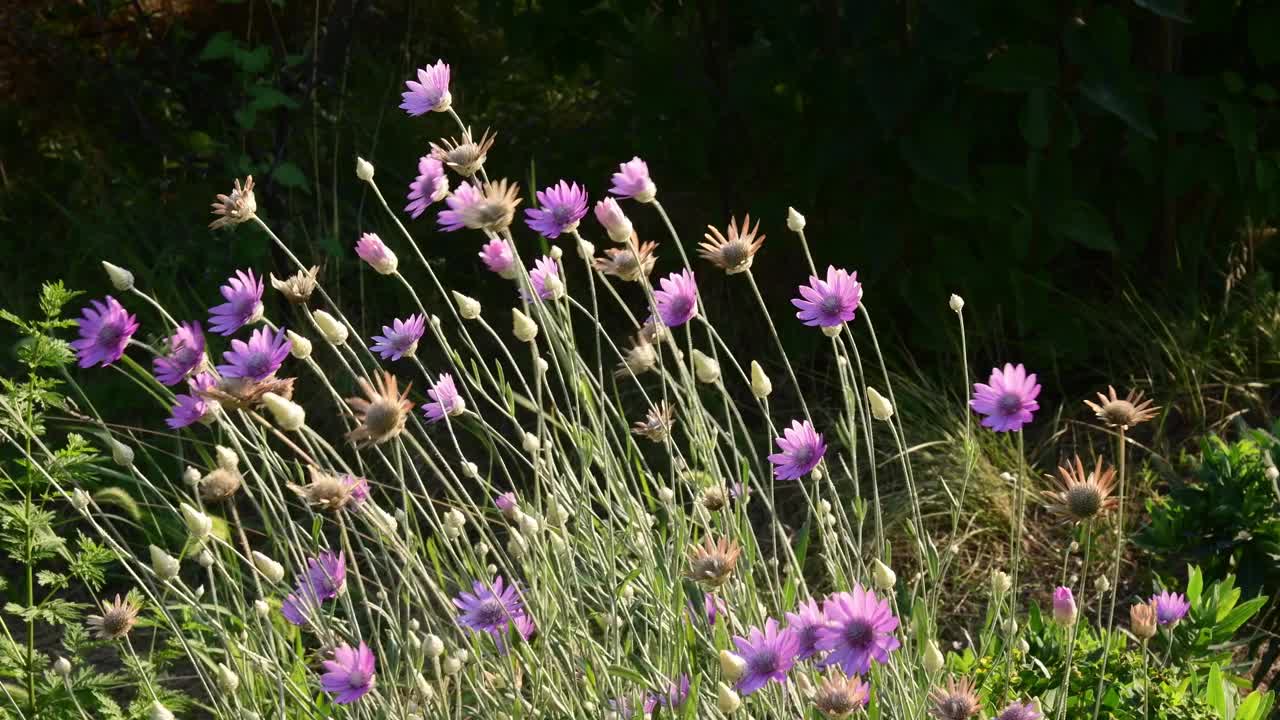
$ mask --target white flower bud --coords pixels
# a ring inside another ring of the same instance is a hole
[[[215,447],[215,453],[218,467],[229,472],[237,469],[239,464],[239,457],[232,449],[219,445]]]
[[[876,587],[881,590],[887,590],[893,588],[896,584],[896,575],[890,567],[877,558],[873,562],[873,581]]]
[[[756,360],[751,361],[751,389],[753,396],[759,399],[763,399],[769,396],[772,392],[773,387],[771,381],[764,371],[762,367]]]
[[[113,437],[108,437],[108,443],[111,449],[112,458],[115,463],[121,467],[128,468],[132,467],[134,460],[134,452],[131,447],[117,440]]]
[[[1105,575],[1100,575],[1095,582],[1095,586],[1099,593],[1107,593],[1111,587],[1111,584],[1109,580]]]
[[[962,311],[964,305],[964,301],[962,297],[954,293],[950,295],[949,302],[949,306],[952,311],[959,313]]]
[[[1267,479],[1274,482],[1280,477],[1280,469],[1273,465],[1274,466],[1267,467],[1264,472]]]
[[[428,634],[424,639],[424,651],[427,657],[432,659],[440,657],[444,651],[444,644],[441,638],[434,634]]]
[[[58,657],[56,661],[53,664],[53,668],[56,673],[64,677],[69,676],[72,670],[72,666],[69,660],[64,657]]]
[[[720,379],[720,367],[717,361],[696,349],[692,351],[692,358],[696,377],[701,382],[708,384],[714,384]]]
[[[368,182],[373,179],[375,172],[375,166],[361,157],[357,157],[356,162],[356,175],[361,181]]]
[[[992,586],[993,594],[998,595],[1002,595],[1010,590],[1012,586],[1012,580],[1008,574],[999,570],[992,571]]]
[[[797,689],[801,696],[809,699],[813,699],[816,689],[807,674],[799,673],[795,677]]]
[[[306,417],[305,410],[299,405],[272,392],[268,392],[263,395],[263,402],[279,427],[286,431],[297,431],[305,425]]]
[[[193,487],[197,487],[200,483],[203,477],[202,473],[196,468],[192,466],[186,466],[183,472],[183,482],[189,486]]]
[[[519,520],[520,529],[522,533],[528,536],[532,536],[536,534],[540,528],[540,523],[536,517],[522,513]]]
[[[273,583],[278,583],[283,580],[285,572],[284,567],[278,562],[258,551],[252,551],[252,561],[257,570],[269,581]]]
[[[453,290],[452,294],[459,312],[462,318],[468,320],[473,320],[477,319],[481,316],[482,308],[481,304],[477,300]]]
[[[934,640],[929,640],[926,645],[922,659],[922,665],[928,675],[933,675],[939,672],[945,666],[945,659],[940,649]]]
[[[460,671],[462,667],[462,663],[455,657],[449,657],[444,660],[441,665],[441,669],[445,675],[453,675]]]
[[[196,556],[197,563],[202,567],[206,569],[210,568],[214,564],[215,558],[213,554],[206,548],[201,550]]]
[[[788,207],[786,223],[789,230],[793,232],[799,233],[805,228],[806,222],[805,217],[801,214],[793,207]]]
[[[517,339],[523,342],[531,342],[538,334],[539,329],[536,323],[524,313],[518,309],[513,309],[513,333]]]
[[[1016,645],[1020,652],[1025,653],[1029,652],[1030,649],[1029,642],[1024,638],[1021,637],[1017,639]]]
[[[476,463],[468,461],[464,461],[462,464],[462,472],[464,476],[471,479],[479,478],[478,467]]]
[[[557,274],[550,274],[545,277],[543,282],[545,290],[551,295],[550,299],[554,301],[562,298],[566,295],[566,290],[562,280]]]
[[[727,715],[735,713],[741,706],[741,700],[738,694],[731,688],[721,681],[717,686],[717,707],[719,711]]]
[[[674,499],[674,493],[670,488],[664,487],[660,487],[657,492],[660,501],[665,504],[670,504]]]
[[[466,522],[466,518],[457,508],[446,511],[443,521],[446,528],[456,529],[460,529],[464,527]]]
[[[727,650],[721,650],[719,654],[719,659],[721,670],[726,679],[733,682],[742,677],[746,670],[747,666],[745,659],[738,655]]]
[[[157,701],[151,705],[149,713],[149,720],[175,720],[174,714],[170,711],[161,703]]]
[[[552,246],[548,253],[550,257],[554,260],[559,261],[563,256],[563,250],[558,246]]]
[[[259,599],[254,601],[254,608],[259,617],[266,618],[270,613],[270,605],[265,600]]]
[[[839,325],[829,326],[824,326],[820,329],[824,335],[829,338],[833,338],[838,337],[844,326],[843,323]]]
[[[218,682],[220,689],[228,693],[234,693],[238,687],[240,682],[238,675],[226,665],[218,663]]]
[[[811,477],[816,481],[821,481],[825,477],[821,467],[815,467],[813,471],[811,471]]]
[[[819,501],[817,508],[817,514],[820,516],[826,516],[831,514],[833,507],[831,503],[828,500],[824,499]]]
[[[312,312],[314,322],[327,341],[333,345],[338,346],[344,344],[348,337],[348,330],[345,325],[332,315],[323,310],[316,310]]]
[[[135,286],[134,276],[129,270],[115,265],[106,261],[100,261],[107,274],[112,285],[117,291],[124,292],[132,290]]]
[[[179,573],[180,565],[179,560],[170,555],[160,548],[154,545],[150,545],[149,548],[152,567],[158,579],[162,582],[167,582],[174,579]]]
[[[872,415],[876,419],[882,421],[890,420],[895,410],[889,400],[878,392],[874,387],[867,386],[867,397]]]
[[[540,441],[537,435],[526,432],[522,439],[522,447],[526,452],[531,454],[535,453],[540,449],[541,445]]]
[[[595,246],[586,240],[580,239],[577,245],[577,249],[579,257],[586,261],[590,261],[594,258]]]
[[[83,490],[79,488],[75,488],[71,495],[71,504],[76,510],[82,513],[86,512],[90,505],[91,499],[89,495]]]
[[[208,515],[185,503],[180,503],[180,510],[193,541],[199,542],[211,535],[213,524],[212,520]]]
[[[311,355],[313,348],[311,341],[309,339],[290,330],[286,330],[286,335],[291,344],[290,353],[294,358],[301,360],[305,360]]]
[[[520,533],[513,530],[510,534],[506,547],[509,554],[512,558],[517,559],[521,558],[527,553],[528,547],[527,543],[524,538]]]

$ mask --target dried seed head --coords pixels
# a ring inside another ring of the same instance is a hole
[[[670,404],[664,401],[658,405],[650,408],[645,418],[635,423],[632,430],[634,434],[648,439],[657,443],[665,442],[670,436],[670,432],[675,422],[674,410]]]
[[[832,670],[818,687],[813,697],[815,705],[825,716],[834,720],[841,720],[850,716],[857,710],[865,706],[869,699],[869,688],[858,676],[848,677],[838,671]]]
[[[627,349],[624,358],[615,371],[615,377],[625,377],[631,374],[639,375],[653,370],[657,363],[657,353],[653,345],[640,336],[633,339],[631,347]]]
[[[310,504],[326,510],[336,511],[361,500],[360,491],[365,489],[360,480],[348,475],[337,476],[312,466],[309,469],[311,476],[311,482],[304,486],[289,483],[290,489]]]
[[[1150,420],[1154,418],[1159,407],[1153,405],[1153,400],[1144,400],[1142,391],[1131,390],[1124,398],[1119,397],[1114,387],[1108,386],[1108,394],[1098,393],[1099,405],[1087,400],[1085,404],[1094,411],[1099,420],[1111,427],[1126,429]]]
[[[271,279],[273,287],[284,295],[290,304],[302,304],[308,302],[318,284],[317,279],[320,266],[313,266],[307,270],[301,270],[284,280],[280,280],[272,274]]]
[[[709,535],[701,546],[693,546],[690,551],[689,558],[690,567],[686,575],[691,579],[710,587],[719,587],[727,581],[736,566],[741,550],[736,542],[722,538],[714,543]]]
[[[701,494],[700,501],[703,507],[712,512],[717,512],[724,508],[728,503],[728,491],[721,485],[714,485],[703,490]]]
[[[1114,468],[1104,468],[1102,456],[1096,458],[1095,467],[1087,473],[1080,458],[1076,456],[1073,463],[1058,467],[1061,478],[1060,489],[1048,495],[1052,502],[1048,505],[1049,509],[1066,520],[1078,522],[1092,519],[1118,506],[1118,499],[1111,497],[1116,473]]]
[[[352,397],[345,400],[355,413],[360,425],[347,434],[347,438],[361,447],[384,443],[397,436],[404,428],[407,417],[413,406],[407,398],[412,383],[401,394],[398,389],[398,380],[388,371],[375,376],[376,387],[361,377],[359,384],[366,397]]]
[[[593,265],[601,273],[615,276],[623,280],[636,282],[651,273],[658,257],[653,253],[658,243],[652,242],[639,243],[633,233],[631,240],[626,248],[605,248],[605,257],[595,258]]]
[[[118,593],[113,601],[104,603],[101,609],[102,615],[90,615],[86,622],[98,639],[114,640],[126,637],[136,624],[140,609],[131,598],[123,598]]]
[[[240,489],[243,479],[241,473],[235,469],[217,468],[201,478],[198,487],[202,500],[210,503],[223,501],[232,497]]]
[[[431,157],[435,158],[464,177],[471,177],[482,167],[487,157],[487,153],[493,146],[496,136],[487,129],[478,142],[474,140],[469,127],[457,141],[451,138],[441,140],[439,144],[431,143]]]
[[[972,680],[967,678],[951,678],[945,686],[934,688],[929,697],[931,704],[929,713],[938,720],[966,720],[979,712],[980,708],[980,703],[974,691],[974,684]]]
[[[466,227],[499,233],[508,229],[514,217],[516,207],[523,201],[519,196],[519,185],[503,179],[494,182],[486,183],[481,190],[481,196],[479,200],[462,208],[460,217]]]
[[[282,378],[270,377],[258,382],[242,378],[223,378],[216,387],[195,392],[204,399],[213,401],[222,407],[232,410],[241,410],[254,408],[264,403],[265,396],[270,393],[285,399],[292,398],[294,378]],[[213,417],[213,413],[207,413],[205,417]]]
[[[727,239],[715,226],[708,226],[708,233],[704,234],[705,242],[700,243],[699,255],[729,274],[738,274],[750,269],[753,259],[765,240],[765,235],[757,235],[759,228],[759,221],[751,228],[749,213],[745,217],[740,231],[735,219],[730,220]]]
[[[255,217],[257,207],[254,192],[254,182],[252,176],[248,176],[243,185],[238,178],[234,182],[234,187],[230,195],[221,194],[217,195],[217,202],[212,204],[212,213],[219,216],[208,227],[215,229],[238,224],[251,220]]]
[[[1130,612],[1131,630],[1134,636],[1142,640],[1148,640],[1156,635],[1158,617],[1154,601],[1145,603],[1137,603],[1131,606]]]

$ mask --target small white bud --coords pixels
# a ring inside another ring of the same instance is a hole
[[[215,561],[214,555],[206,548],[201,550],[196,556],[197,563],[202,567],[206,569],[211,568]]]
[[[234,693],[238,687],[240,682],[238,675],[226,665],[218,663],[218,682],[220,689],[228,693]]]
[[[928,675],[933,675],[939,672],[945,666],[945,659],[940,649],[934,640],[928,640],[923,654],[922,665]]]
[[[301,360],[305,360],[311,355],[313,348],[311,341],[309,339],[290,330],[286,330],[286,335],[291,343],[290,354],[295,358]]]
[[[348,337],[348,330],[345,325],[332,315],[323,310],[316,310],[312,312],[314,322],[327,341],[333,345],[338,346],[344,344]]]
[[[537,435],[526,432],[522,440],[522,447],[526,452],[531,454],[535,453],[540,449],[541,445],[540,441]]]
[[[1274,466],[1267,467],[1265,471],[1265,476],[1269,481],[1275,482],[1280,476],[1280,469],[1273,465]]]
[[[563,257],[563,250],[558,246],[552,246],[548,254],[551,259],[558,261]]]
[[[821,467],[820,466],[814,468],[811,472],[812,478],[816,481],[821,481],[825,476]]]
[[[186,503],[181,503],[179,507],[193,541],[199,542],[208,537],[212,533],[213,522],[209,516]]]
[[[521,532],[528,536],[532,536],[536,534],[540,528],[540,524],[537,518],[526,514],[522,514],[519,521]]]
[[[1016,645],[1020,652],[1025,653],[1029,652],[1030,648],[1028,641],[1024,638],[1019,637],[1017,641]]]
[[[455,657],[449,657],[444,660],[441,665],[443,673],[446,675],[453,675],[460,671],[462,667],[462,663]]]
[[[373,179],[375,172],[375,168],[373,164],[358,156],[356,162],[356,175],[361,181],[368,182]]]
[[[447,528],[460,529],[464,527],[466,522],[466,518],[457,508],[446,511],[443,522]]]
[[[162,582],[167,582],[174,579],[178,575],[180,567],[179,560],[170,555],[160,548],[154,545],[150,545],[149,548],[152,567],[158,579]]]
[[[1018,632],[1018,623],[1012,618],[1007,618],[1003,624],[1003,628],[1006,633],[1010,635],[1016,635]]]
[[[135,282],[133,274],[127,269],[120,267],[106,261],[100,261],[107,274],[112,285],[117,291],[124,292],[132,290],[135,286]]]
[[[108,437],[108,443],[111,449],[112,457],[113,461],[118,465],[125,468],[132,467],[134,460],[134,452],[131,447],[117,440],[113,437]]]
[[[896,575],[890,567],[877,558],[873,562],[873,581],[876,587],[881,590],[887,590],[893,588],[896,584]]]
[[[1104,575],[1099,576],[1095,584],[1096,589],[1101,593],[1105,593],[1108,592],[1111,586],[1109,579]]]
[[[959,313],[962,311],[964,305],[964,301],[962,297],[954,293],[950,295],[949,302],[949,306],[952,311]]]
[[[890,419],[894,412],[893,406],[889,400],[878,392],[874,387],[867,386],[867,397],[871,412],[874,418],[881,421],[886,421]]]
[[[259,617],[266,618],[270,613],[270,605],[263,599],[254,600],[254,608]]]
[[[566,289],[562,280],[558,274],[549,274],[544,279],[543,284],[545,289],[551,297],[550,300],[558,300],[564,297],[566,293]]]
[[[464,461],[462,464],[462,471],[464,476],[470,479],[475,479],[479,477],[478,468],[476,463],[468,461]]]
[[[482,312],[482,305],[475,299],[453,290],[452,294],[461,317],[467,320],[474,320],[480,317]]]
[[[434,634],[428,634],[424,639],[424,652],[428,658],[438,658],[444,653],[444,644],[441,638]]]
[[[69,676],[72,670],[71,662],[64,657],[58,657],[56,661],[53,664],[53,668],[56,673],[64,677]]]
[[[239,464],[239,457],[232,449],[219,445],[215,447],[215,453],[218,467],[229,472],[237,469]]]
[[[539,355],[535,362],[536,367],[539,373],[544,373],[548,372],[549,368],[549,364],[547,360]]]
[[[202,473],[196,468],[192,466],[187,466],[184,470],[182,480],[189,486],[194,487],[198,487],[203,477]]]
[[[467,649],[460,647],[453,652],[453,657],[463,664],[467,663],[469,659],[469,653]]]
[[[585,240],[579,239],[577,246],[578,256],[584,260],[590,261],[594,258],[595,246],[591,243]]]
[[[801,696],[810,699],[814,697],[816,688],[815,688],[811,679],[804,673],[798,673],[795,678],[797,689]]]
[[[828,500],[823,499],[818,502],[817,509],[817,514],[820,516],[826,516],[832,514],[833,507]]]
[[[170,711],[161,703],[157,701],[151,705],[149,713],[149,720],[175,720],[174,714]]]
[[[523,342],[530,342],[537,337],[539,329],[536,323],[524,313],[518,309],[513,309],[513,333],[517,339]]]
[[[772,392],[773,387],[771,381],[764,371],[762,367],[756,360],[751,361],[751,389],[753,396],[759,399],[763,399],[769,396]]]
[[[747,667],[745,659],[738,655],[727,650],[721,650],[719,654],[719,659],[721,670],[726,679],[731,682],[735,682],[744,675]]]
[[[286,431],[297,431],[305,425],[306,417],[305,410],[299,405],[272,392],[268,392],[263,395],[263,402],[280,428]]]
[[[806,222],[805,217],[793,207],[788,207],[786,223],[789,230],[799,233],[805,228]]]
[[[523,557],[527,553],[528,545],[524,538],[520,533],[513,530],[510,534],[506,547],[510,556],[516,559]]]
[[[723,682],[717,683],[717,707],[719,711],[727,715],[735,713],[741,706],[741,700],[738,694],[731,688]]]
[[[442,325],[442,319],[438,315],[432,314],[429,317],[429,321],[432,326],[438,330]]]
[[[994,595],[1002,595],[1010,590],[1012,586],[1012,580],[1008,574],[999,570],[992,571],[992,587]]]
[[[273,583],[278,583],[283,580],[285,572],[283,565],[262,553],[257,551],[252,551],[252,557],[253,563],[256,569],[269,581]]]
[[[76,510],[82,513],[86,512],[90,505],[91,501],[89,494],[80,488],[75,488],[71,495],[71,504]]]
[[[717,361],[696,349],[692,351],[692,358],[696,377],[701,382],[708,384],[714,384],[720,379],[720,367]]]
[[[674,499],[674,493],[670,488],[664,487],[660,487],[657,492],[660,501],[665,504],[670,504]]]

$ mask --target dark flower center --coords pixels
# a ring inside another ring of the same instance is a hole
[[[557,225],[564,226],[568,224],[570,220],[570,210],[565,206],[555,206],[551,211],[552,218]]]
[[[813,460],[814,450],[810,445],[803,445],[792,451],[792,458],[795,463],[801,465],[806,465]]]
[[[249,354],[245,359],[243,365],[245,376],[255,378],[262,378],[271,373],[271,355],[263,350]]]
[[[1020,396],[1011,392],[1006,392],[1001,396],[997,402],[997,408],[1002,415],[1011,415],[1021,410],[1022,406],[1022,400]]]
[[[120,340],[124,333],[124,327],[115,323],[106,323],[101,326],[97,334],[97,339],[101,344],[111,345],[116,343]]]
[[[488,628],[499,626],[507,622],[508,618],[508,613],[504,605],[496,597],[480,602],[474,612],[474,616],[478,625]]]
[[[367,673],[360,669],[354,669],[349,672],[348,679],[349,686],[353,688],[360,688],[365,686],[370,681]]]
[[[957,697],[948,697],[938,705],[938,715],[945,720],[967,720],[972,713],[972,708],[970,703],[965,699]]]
[[[1126,426],[1135,424],[1134,419],[1136,414],[1136,410],[1133,404],[1125,400],[1117,400],[1106,403],[1103,407],[1103,414],[1109,424],[1120,426]]]
[[[693,305],[692,301],[685,297],[677,297],[672,300],[669,305],[670,316],[677,318],[683,318],[688,315]]]
[[[1071,487],[1067,492],[1066,503],[1072,515],[1082,519],[1090,518],[1097,514],[1101,508],[1102,498],[1097,488],[1092,485],[1084,484]]]
[[[841,300],[838,296],[829,294],[822,299],[819,304],[822,311],[829,315],[834,315],[838,313],[842,306]]]
[[[856,650],[864,649],[870,646],[874,637],[874,631],[871,625],[864,620],[858,619],[854,619],[849,622],[844,629],[844,638],[847,644],[852,648]]]
[[[768,674],[773,673],[776,669],[778,660],[777,653],[771,649],[761,649],[754,653],[748,660],[747,666],[749,674]]]
[[[827,713],[837,715],[849,713],[856,709],[859,705],[848,692],[837,690],[831,690],[820,695],[816,702],[820,709]]]

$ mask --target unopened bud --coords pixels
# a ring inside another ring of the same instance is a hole
[[[149,713],[149,720],[175,720],[174,714],[170,711],[160,702],[156,701],[151,706]]]
[[[1005,572],[998,570],[992,571],[992,587],[994,595],[1002,595],[1010,590],[1012,586],[1012,582],[1010,576]]]
[[[125,468],[131,468],[134,461],[134,452],[131,447],[119,441],[112,437],[108,437],[108,442],[111,449],[112,457],[113,461],[118,465]]]
[[[701,382],[708,384],[714,384],[720,379],[720,367],[717,361],[696,349],[692,351],[693,363],[696,377]]]
[[[926,645],[922,659],[922,665],[928,675],[933,675],[939,672],[945,666],[945,659],[940,649],[934,640],[929,640]]]
[[[313,320],[327,341],[336,346],[344,344],[348,337],[348,330],[345,325],[332,315],[323,310],[314,310],[313,315]]]
[[[56,661],[53,664],[53,668],[56,673],[64,677],[69,676],[72,670],[72,666],[69,660],[64,657],[58,657]]]
[[[265,600],[259,599],[254,601],[254,608],[259,617],[266,618],[270,613],[270,605]]]
[[[239,685],[239,678],[236,673],[224,664],[218,663],[218,682],[220,689],[228,693],[234,693]]]
[[[356,162],[356,175],[361,181],[368,182],[373,179],[375,172],[375,167],[369,162],[358,156]]]
[[[176,578],[179,573],[180,565],[178,559],[170,555],[160,548],[154,545],[150,545],[149,548],[152,567],[158,579],[162,582],[167,582]]]
[[[717,708],[726,715],[735,713],[741,706],[741,700],[738,694],[731,688],[721,681],[717,686]]]
[[[253,564],[262,575],[272,583],[278,583],[283,580],[285,572],[284,567],[278,562],[258,551],[253,551],[252,556]]]
[[[115,265],[106,261],[100,261],[107,274],[112,285],[117,291],[124,292],[130,291],[135,287],[133,274],[129,270]]]
[[[428,634],[424,639],[423,647],[425,653],[428,658],[438,658],[444,653],[444,644],[441,638],[434,634]]]
[[[453,290],[453,297],[457,306],[459,313],[463,319],[470,320],[475,320],[481,316],[482,308],[481,304],[477,300]]]
[[[237,469],[239,464],[239,457],[232,449],[219,445],[215,447],[215,453],[218,467],[228,471],[232,471]]]
[[[206,514],[185,503],[181,503],[180,508],[184,521],[193,540],[198,542],[211,535],[213,524],[212,519]]]
[[[563,256],[563,250],[558,246],[552,246],[548,253],[550,257],[554,260],[559,261]]]
[[[1109,591],[1111,587],[1111,584],[1108,578],[1104,575],[1098,577],[1095,583],[1095,586],[1098,592],[1105,593]]]
[[[896,584],[896,575],[890,567],[877,558],[873,563],[873,581],[876,587],[881,590],[887,590],[893,588]]]
[[[753,396],[759,399],[763,399],[769,396],[772,392],[773,387],[771,381],[765,373],[762,367],[756,360],[751,361],[751,389]]]
[[[954,293],[950,295],[949,302],[949,306],[952,311],[959,313],[962,311],[964,305],[964,301],[962,297]]]
[[[540,449],[541,445],[540,441],[537,435],[526,432],[522,439],[522,447],[526,452],[531,454],[535,453]]]
[[[580,258],[589,261],[593,259],[595,251],[595,246],[591,243],[585,240],[579,239],[577,246],[577,250]]]
[[[513,333],[517,339],[523,342],[531,342],[538,334],[539,329],[536,323],[524,313],[518,309],[513,309]]]
[[[719,654],[719,660],[721,669],[723,674],[728,681],[733,682],[742,677],[747,668],[747,664],[744,658],[727,650],[721,650]]]
[[[280,428],[286,431],[296,431],[304,427],[306,418],[305,410],[299,405],[272,392],[268,392],[263,395],[263,402]]]
[[[799,233],[805,228],[806,222],[805,217],[801,214],[793,207],[788,207],[786,223],[789,230],[793,232]]]
[[[286,334],[291,344],[290,352],[293,357],[300,360],[305,360],[311,355],[313,348],[311,341],[309,339],[290,330],[286,330]]]
[[[196,556],[197,563],[202,567],[206,569],[211,568],[215,561],[215,557],[211,551],[206,548],[200,551]]]
[[[867,386],[867,394],[868,402],[873,417],[878,420],[883,421],[890,420],[895,410],[889,400],[878,392],[874,387]]]
[[[79,512],[86,512],[90,505],[91,499],[87,492],[79,488],[75,488],[71,495],[71,504]]]

